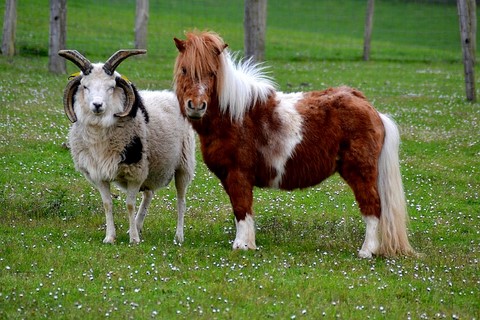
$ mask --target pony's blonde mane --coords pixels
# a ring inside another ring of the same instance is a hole
[[[265,102],[268,98],[275,90],[276,83],[266,74],[264,66],[249,59],[245,60],[237,59],[236,56],[232,56],[222,38],[217,34],[213,32],[202,32],[194,31],[186,34],[187,39],[184,52],[183,53],[182,62],[189,62],[183,66],[188,68],[187,72],[201,82],[203,76],[213,74],[217,76],[217,91],[220,109],[224,114],[229,114],[232,121],[242,121],[246,112],[258,102]],[[180,67],[178,58],[175,66],[177,75]]]
[[[257,102],[264,103],[275,90],[275,82],[264,72],[265,68],[263,65],[256,63],[251,59],[235,61],[231,56],[227,49],[221,55],[223,69],[217,85],[217,89],[219,94],[219,99],[220,109],[225,113],[229,113],[232,121],[242,121],[245,114],[250,108],[254,107]]]

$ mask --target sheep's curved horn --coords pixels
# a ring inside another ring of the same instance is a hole
[[[136,50],[120,50],[118,51],[109,58],[105,63],[103,67],[104,71],[109,75],[113,75],[113,74],[115,70],[122,61],[129,57],[133,55],[145,54],[147,51],[143,49],[138,49]]]
[[[129,115],[132,109],[133,105],[135,101],[135,95],[134,90],[131,84],[126,80],[121,77],[116,77],[116,85],[124,90],[125,94],[125,108],[123,112],[114,114],[117,117],[124,117]]]
[[[57,53],[61,56],[71,61],[80,68],[84,75],[88,75],[91,71],[93,68],[92,63],[86,58],[76,50],[61,50]]]
[[[79,85],[82,78],[82,76],[77,76],[71,80],[67,85],[64,92],[63,102],[64,104],[64,109],[65,113],[71,122],[73,123],[77,121],[77,119],[73,106],[73,98],[77,90]]]

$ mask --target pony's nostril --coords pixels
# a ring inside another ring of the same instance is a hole
[[[205,110],[207,106],[206,102],[204,102],[200,105],[202,106],[198,109],[201,110]]]
[[[187,107],[190,109],[194,109],[193,105],[192,100],[188,100],[187,103]]]

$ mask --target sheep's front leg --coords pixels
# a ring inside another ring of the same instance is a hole
[[[175,242],[178,244],[182,244],[184,241],[184,215],[186,208],[185,194],[181,195],[177,192],[177,214],[178,212],[177,221],[177,225],[176,229]]]
[[[140,242],[140,238],[135,219],[135,210],[136,196],[139,191],[139,186],[134,186],[128,185],[126,203],[129,221],[129,229],[130,243],[137,244]]]
[[[142,201],[137,214],[135,218],[135,222],[137,229],[139,233],[142,231],[145,217],[146,217],[148,210],[148,208],[153,198],[153,191],[147,190],[143,192]]]
[[[113,207],[111,194],[110,189],[110,183],[105,181],[96,184],[97,188],[101,195],[102,200],[106,218],[106,235],[103,241],[105,243],[115,243],[116,234],[114,222],[113,217]]]
[[[175,242],[178,244],[182,244],[184,241],[184,216],[186,209],[186,193],[187,189],[192,177],[189,174],[189,173],[183,170],[177,170],[175,174],[175,181],[177,200],[177,225],[176,229]]]

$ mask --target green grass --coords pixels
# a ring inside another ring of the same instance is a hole
[[[255,190],[258,251],[236,252],[230,250],[235,231],[229,202],[217,179],[207,171],[199,154],[195,180],[189,190],[184,246],[173,245],[176,224],[174,186],[158,191],[146,221],[141,245],[129,246],[123,194],[119,193],[114,205],[118,239],[116,245],[104,245],[104,216],[99,194],[74,168],[69,152],[63,146],[70,125],[62,108],[62,95],[68,76],[48,74],[48,6],[41,0],[19,1],[17,45],[20,53],[13,58],[0,57],[0,305],[0,319],[25,318],[151,318],[260,319],[268,318],[419,319],[478,319],[480,315],[479,239],[480,211],[480,105],[465,102],[456,6],[377,1],[371,62],[361,62],[364,1],[300,1],[290,8],[285,1],[269,2],[266,62],[282,91],[319,89],[346,84],[363,90],[379,110],[394,116],[402,132],[401,163],[410,217],[410,242],[424,257],[362,260],[355,256],[364,238],[364,226],[350,189],[336,176],[317,187],[300,191]],[[220,8],[212,1],[164,1],[151,3],[148,56],[124,63],[119,69],[141,88],[169,88],[176,50],[171,39],[192,27],[213,29],[221,33],[234,51],[242,51],[242,1],[233,1]],[[120,47],[133,47],[133,16],[135,1],[72,1],[68,7],[68,47],[78,49],[93,60],[104,60]]]

